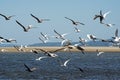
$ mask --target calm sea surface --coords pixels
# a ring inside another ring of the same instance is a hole
[[[99,56],[97,56],[97,53],[89,53],[83,54],[80,52],[68,53],[70,52],[63,53],[59,52],[58,55],[58,57],[54,58],[50,58],[50,57],[42,59],[41,61],[38,61],[35,59],[41,56],[45,56],[42,52],[41,54],[27,53],[20,52],[18,53],[0,53],[0,79],[9,79],[13,80],[14,79],[18,79],[22,80],[22,79],[26,80],[30,79],[47,80],[81,80],[79,79],[88,80],[116,80],[120,79],[120,53],[104,53]],[[26,71],[26,68],[24,67],[24,63],[28,65],[30,68],[35,67],[37,68],[35,71],[31,72]],[[68,59],[70,59],[66,67],[62,66],[60,66],[60,64],[59,59],[62,63],[63,62]],[[80,68],[85,72],[82,72],[78,69]]]

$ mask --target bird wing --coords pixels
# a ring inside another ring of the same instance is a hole
[[[67,66],[67,63],[71,60],[69,59],[65,61],[63,65],[66,66]]]
[[[61,34],[59,34],[54,28],[54,32],[59,36],[62,37]]]
[[[26,30],[26,29],[21,23],[16,20],[16,23],[21,26],[24,30],[25,32]]]
[[[109,10],[108,12],[104,13],[103,17],[105,18],[110,12]]]
[[[52,53],[57,52],[66,48],[61,48],[54,51],[51,51]]]
[[[46,37],[41,31],[40,33],[43,37],[44,38],[46,39]]]
[[[67,19],[75,23],[75,21],[67,17],[64,17]]]
[[[31,70],[25,63],[24,65],[27,69],[28,71],[32,71]]]
[[[39,22],[41,22],[39,18],[38,18],[32,14],[29,14]]]
[[[39,41],[40,40],[44,43],[46,42],[39,37]]]
[[[118,37],[118,29],[116,29],[115,33],[115,37]]]
[[[47,51],[40,48],[35,50],[39,50],[43,52],[48,53]]]
[[[2,14],[0,14],[2,16],[6,19],[7,19],[7,16],[6,16]]]

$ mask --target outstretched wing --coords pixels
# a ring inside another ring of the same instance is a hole
[[[59,34],[54,28],[54,32],[59,36],[62,37],[61,34]]]
[[[24,30],[25,32],[26,30],[26,29],[21,23],[16,20],[16,23],[21,26]]]
[[[32,17],[36,19],[38,23],[41,22],[39,18],[38,18],[32,14],[30,14]]]
[[[115,37],[118,37],[118,29],[116,29],[115,33]]]
[[[6,19],[7,19],[7,16],[6,16],[2,14],[0,14],[0,15]]]
[[[25,64],[24,65],[30,73],[31,72],[32,72],[30,68]]]
[[[67,17],[64,17],[67,19],[73,22],[75,22],[75,21]]]
[[[54,51],[51,51],[52,53],[57,52],[66,48],[61,48]]]

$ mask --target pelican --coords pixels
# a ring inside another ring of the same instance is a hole
[[[65,40],[65,37],[63,37],[69,33],[62,34],[62,35],[59,33],[54,29],[54,31],[58,36],[55,37],[63,40]]]
[[[51,19],[40,19],[38,18],[32,14],[30,14],[32,17],[36,19],[38,23],[42,23],[44,21],[49,21]]]
[[[45,58],[47,58],[47,56],[42,56],[38,58],[35,60],[39,60],[39,61]]]
[[[65,61],[64,64],[62,64],[60,65],[66,67],[68,63],[71,59],[69,59]]]
[[[37,50],[41,50],[39,51],[45,52],[43,53],[50,57],[57,57],[58,55],[54,53],[64,49],[66,48],[61,48],[53,51],[49,51],[45,50],[38,48],[40,49],[35,49]]]
[[[33,28],[32,25],[28,25],[28,27],[27,28],[21,24],[21,23],[16,20],[16,23],[22,27],[24,31],[24,32],[28,32],[29,29]]]
[[[2,14],[0,14],[1,16],[5,18],[5,20],[10,20],[11,18],[12,17],[16,15],[9,16],[6,16]]]
[[[99,56],[103,53],[105,52],[101,51],[100,52],[97,48],[96,53],[97,51],[97,56]]]
[[[24,65],[26,69],[26,71],[31,72],[35,71],[37,69],[35,67],[31,68],[27,66],[29,65],[24,64]]]
[[[101,10],[100,9],[100,14],[99,15],[95,15],[94,19],[95,21],[98,17],[100,19],[100,23],[103,24],[103,22],[102,22],[110,12],[110,11],[107,12],[103,14]]]
[[[78,22],[75,21],[67,17],[64,17],[67,19],[71,21],[73,25],[77,26],[77,25],[81,24],[82,25],[86,25],[84,23]]]

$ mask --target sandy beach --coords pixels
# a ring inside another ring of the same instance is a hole
[[[118,47],[100,47],[102,46],[97,47],[87,46],[85,47],[81,47],[83,48],[85,52],[96,52],[96,50],[106,52],[120,52],[120,48]],[[31,47],[23,48],[23,51],[26,52],[31,52],[31,50],[38,49],[40,48],[45,50],[50,51],[52,50],[53,51],[64,47],[55,46],[57,47],[53,46],[55,47],[52,47],[48,46],[50,47],[46,46],[44,47]],[[12,47],[0,47],[0,51],[3,52],[19,52],[16,48]],[[75,48],[74,48],[70,50],[73,52],[76,52],[81,51]],[[59,51],[64,51],[65,53],[65,50],[61,50]],[[68,51],[67,49],[66,52]],[[22,52],[21,50],[20,52]]]

